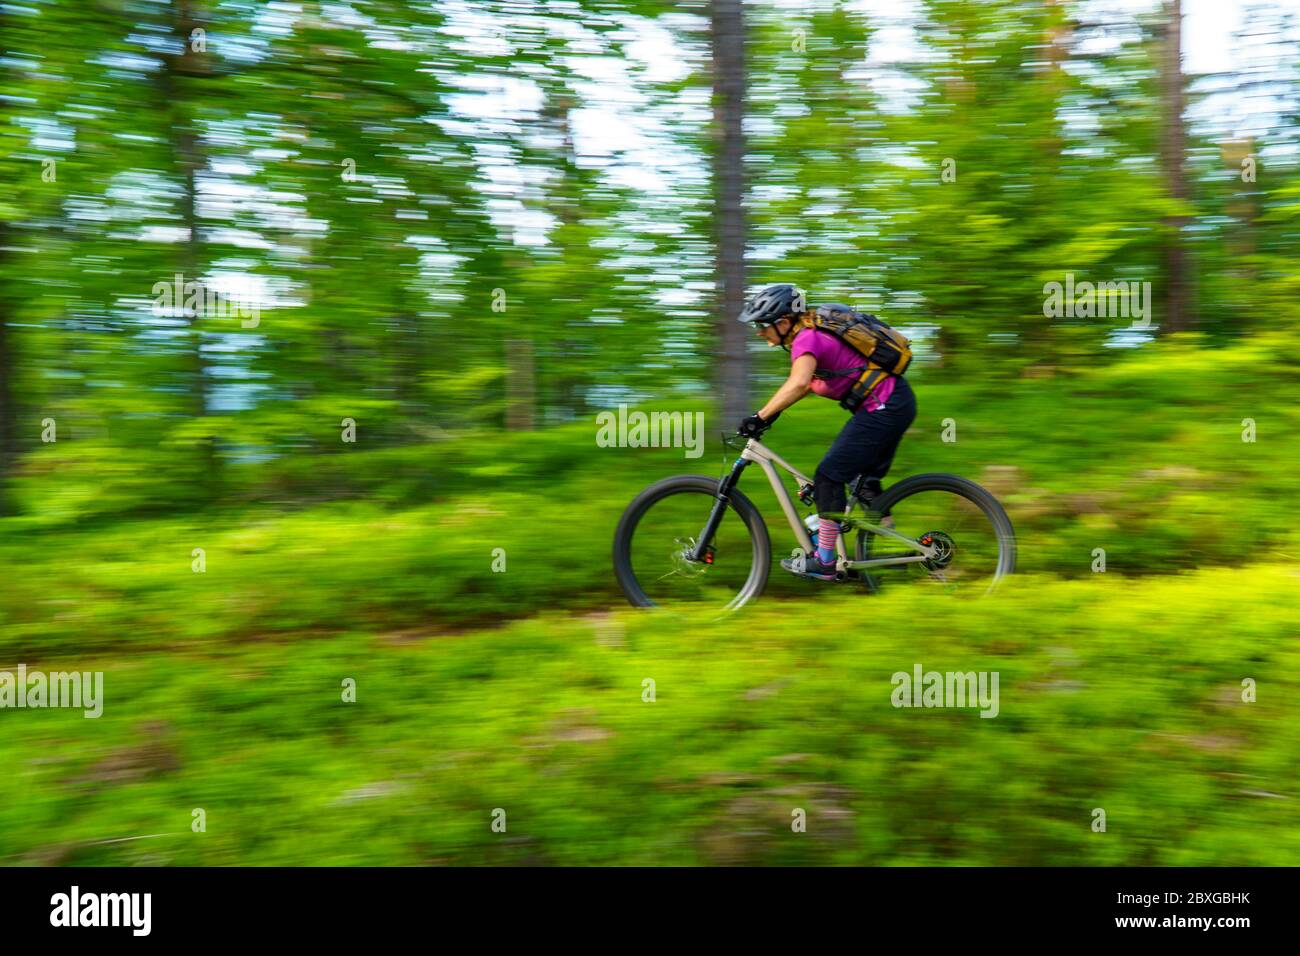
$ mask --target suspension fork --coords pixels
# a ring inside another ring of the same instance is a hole
[[[718,528],[729,504],[731,494],[744,470],[751,462],[744,458],[737,458],[731,471],[720,479],[715,497],[716,499],[705,525],[698,538],[695,546],[686,557],[690,560],[697,562],[706,561],[705,554],[709,551],[712,539]]]

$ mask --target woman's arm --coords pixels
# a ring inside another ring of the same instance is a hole
[[[769,401],[757,414],[765,421],[771,421],[775,415],[798,401],[808,394],[816,367],[816,357],[810,353],[805,353],[793,362],[789,378],[777,391]]]

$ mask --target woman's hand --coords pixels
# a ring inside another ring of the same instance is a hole
[[[737,430],[741,436],[749,438],[758,438],[767,430],[781,413],[777,412],[769,418],[765,418],[757,413],[742,420]]]

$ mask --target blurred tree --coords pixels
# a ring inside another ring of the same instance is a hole
[[[1192,269],[1189,262],[1186,233],[1191,218],[1185,212],[1190,196],[1186,166],[1185,79],[1182,67],[1182,0],[1166,0],[1164,7],[1162,48],[1160,57],[1162,126],[1161,157],[1169,195],[1179,209],[1165,220],[1167,231],[1164,241],[1164,289],[1161,327],[1170,332],[1183,331],[1196,323]]]
[[[12,513],[13,507],[8,494],[8,478],[19,453],[15,379],[17,360],[15,335],[11,334],[9,324],[14,305],[6,295],[11,287],[0,282],[0,515]],[[6,270],[10,242],[8,224],[4,219],[0,219],[0,270]]]
[[[11,189],[0,201],[0,510],[43,506],[30,490],[53,475],[79,489],[86,510],[188,507],[235,493],[234,465],[430,440],[467,427],[524,429],[584,417],[618,402],[718,400],[728,420],[752,411],[753,391],[786,371],[772,355],[752,380],[747,365],[760,344],[734,321],[750,282],[802,281],[817,299],[848,299],[914,331],[924,357],[988,381],[1100,361],[1103,345],[1145,343],[1122,316],[1043,316],[1045,283],[1066,280],[1155,280],[1163,328],[1195,327],[1222,336],[1244,325],[1290,325],[1300,281],[1294,268],[1300,229],[1300,103],[1294,16],[1267,3],[1250,5],[1237,66],[1216,76],[1189,76],[1179,63],[1178,2],[1143,9],[1063,0],[927,0],[899,9],[835,0],[790,3],[686,0],[483,0],[472,5],[380,0],[362,4],[49,0],[1,7],[6,43],[0,170]],[[262,321],[248,329],[225,317],[156,308],[150,289],[178,273],[256,300]],[[358,445],[339,441],[342,419],[360,422]],[[57,418],[59,443],[38,441],[43,419]]]
[[[743,0],[715,0],[710,4],[716,147],[714,152],[718,291],[718,355],[720,363],[716,373],[720,391],[720,406],[725,421],[738,421],[750,412],[748,355],[747,348],[749,331],[736,321],[746,297],[745,135],[744,131],[746,78],[745,67],[746,28]]]
[[[172,172],[179,184],[179,217],[184,233],[176,253],[175,266],[185,282],[204,281],[209,267],[198,212],[200,178],[207,166],[202,139],[197,128],[197,113],[211,93],[195,88],[196,81],[213,79],[214,73],[206,49],[206,28],[208,24],[195,0],[173,0],[160,32],[171,33],[160,54],[161,68],[156,70],[158,115],[165,118],[164,128],[170,149]],[[215,452],[215,439],[200,424],[208,413],[208,376],[204,353],[204,309],[185,315],[189,327],[188,366],[184,378],[188,401],[186,430],[193,435],[198,451],[197,483],[203,498],[212,498],[219,481],[220,462]]]

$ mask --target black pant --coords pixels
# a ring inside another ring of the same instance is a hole
[[[850,417],[819,465],[814,475],[814,493],[819,515],[840,515],[845,511],[847,500],[845,485],[861,474],[877,482],[887,474],[901,439],[916,417],[916,403],[913,391],[905,378],[897,378],[891,395],[884,407],[872,412],[860,409]]]

